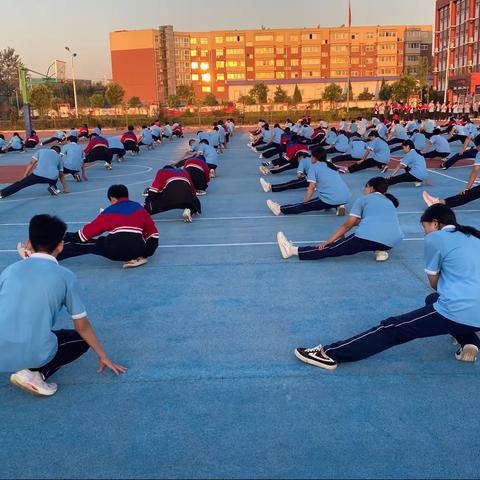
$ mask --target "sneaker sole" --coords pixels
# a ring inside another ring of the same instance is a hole
[[[337,365],[328,365],[321,363],[309,358],[307,358],[300,354],[296,348],[294,351],[295,356],[302,362],[316,367],[318,367],[327,370],[335,370],[337,367]]]
[[[284,245],[284,241],[286,241],[286,237],[280,233],[278,233],[277,236],[277,243],[279,247],[283,259],[287,260],[291,257],[286,249]]]
[[[458,356],[456,356],[457,360],[468,363],[474,363],[477,361],[479,349],[478,348],[472,345],[467,345],[469,346],[464,347],[461,354]]]
[[[192,223],[192,220],[191,216],[184,214],[183,213],[182,217],[185,223]]]
[[[11,375],[10,380],[11,383],[18,388],[24,391],[33,395],[38,396],[44,397],[53,396],[56,392],[56,391],[52,393],[43,393],[37,390],[34,386],[30,384],[26,384],[20,381],[15,375]]]
[[[336,215],[339,216],[345,216],[346,214],[346,208],[344,207],[339,207],[336,212]]]

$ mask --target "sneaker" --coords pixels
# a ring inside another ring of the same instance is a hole
[[[263,159],[264,158],[262,153],[261,155],[260,153],[259,159]]]
[[[11,375],[10,380],[12,384],[32,394],[44,396],[53,396],[57,391],[57,384],[45,382],[43,376],[38,372],[34,372],[30,370],[21,370]]]
[[[377,262],[384,262],[388,261],[389,257],[389,253],[386,251],[376,251],[375,254],[375,258]]]
[[[271,184],[267,182],[262,178],[260,178],[260,182],[261,186],[265,193],[271,192],[272,190]]]
[[[139,258],[130,261],[123,264],[123,268],[126,269],[136,268],[144,265],[148,263],[148,260],[145,258]]]
[[[75,181],[78,182],[82,182],[82,178],[80,174],[79,173],[75,173],[74,176]]]
[[[336,210],[336,215],[338,216],[342,216],[342,217],[346,215],[346,209],[345,205],[340,205]]]
[[[382,174],[386,174],[384,173],[388,172],[389,168],[387,164],[386,166],[382,168],[381,173]]]
[[[183,212],[182,217],[185,223],[192,223],[192,218],[190,209],[186,208]]]
[[[417,188],[422,186],[423,182],[415,182],[414,184],[415,188],[416,186]]]
[[[423,198],[428,207],[440,203],[440,199],[432,196],[425,191],[424,193],[423,191]]]
[[[20,242],[17,245],[17,251],[21,259],[26,259],[30,257],[32,253],[31,251],[26,248],[27,247]]]
[[[264,161],[266,162],[262,162],[262,164],[263,166],[268,168],[272,166],[272,162],[270,161]]]
[[[112,168],[111,164],[110,164],[107,162],[105,162],[104,165],[105,170],[110,171],[112,170]]]
[[[459,361],[470,363],[475,363],[477,360],[479,349],[476,345],[471,344],[467,344],[462,348],[457,351],[454,357]]]
[[[297,358],[304,363],[308,364],[325,369],[330,370],[335,370],[337,367],[337,363],[332,359],[325,354],[321,345],[313,348],[299,348],[295,349],[294,353]]]
[[[56,196],[60,194],[61,192],[57,188],[53,186],[49,186],[47,190],[52,196]]]
[[[344,174],[349,174],[349,171],[347,167],[340,167],[338,170],[339,173]]]
[[[261,172],[262,174],[262,175],[266,176],[270,175],[271,172],[270,171],[268,168],[262,165],[262,166],[259,167],[260,174]]]
[[[207,192],[202,190],[197,190],[196,193],[197,196],[203,196],[207,195]]]
[[[288,259],[294,256],[294,253],[292,252],[293,246],[288,240],[284,234],[283,232],[278,232],[277,235],[277,241],[281,254],[284,259]]]
[[[281,209],[279,204],[271,200],[268,200],[267,202],[267,206],[272,212],[275,216],[279,216],[281,213]]]
[[[116,159],[117,163],[122,163],[123,161],[123,157],[118,157],[118,155]]]
[[[211,169],[210,172],[210,177],[211,179],[216,178],[216,171],[213,169]]]

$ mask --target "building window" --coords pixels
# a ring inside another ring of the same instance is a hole
[[[195,50],[191,50],[190,53],[191,57],[193,57],[197,56],[197,51]]]
[[[375,36],[373,32],[367,32],[366,35],[366,39],[369,39],[370,40],[375,38]]]
[[[290,35],[290,42],[298,42],[299,38],[298,35]]]
[[[306,47],[302,47],[302,53],[318,53],[321,51],[321,47],[317,46],[308,46]]]
[[[215,37],[215,42],[218,44],[223,44],[224,42],[224,38],[222,37]]]
[[[211,75],[208,73],[204,74],[202,74],[202,81],[207,83],[211,82]]]
[[[255,76],[256,79],[273,79],[274,77],[274,73],[272,72],[257,72]]]
[[[209,52],[208,50],[201,50],[201,55],[199,56],[203,57],[207,57]]]
[[[297,59],[291,59],[290,61],[290,65],[293,66],[298,66],[299,64],[299,60]]]
[[[199,75],[197,74],[192,74],[191,77],[192,81],[198,81],[199,79]]]
[[[271,60],[257,60],[254,64],[258,67],[263,67],[274,66],[275,62],[272,58]]]
[[[216,56],[218,57],[222,57],[224,54],[224,50],[222,49],[216,49]]]
[[[197,38],[191,38],[190,40],[190,44],[192,45],[196,45],[198,43]]]
[[[201,69],[201,70],[205,71],[209,69],[209,64],[207,63],[201,63],[200,67]]]
[[[223,61],[217,61],[216,64],[216,68],[223,68],[221,69],[225,68],[225,62]]]
[[[284,36],[282,35],[278,35],[280,36],[276,36],[275,39],[276,42],[284,42]]]
[[[200,44],[203,45],[208,45],[208,38],[201,38],[200,40]]]
[[[285,65],[285,61],[283,60],[276,60],[276,66],[279,67],[284,67]]]
[[[274,40],[274,36],[272,35],[256,35],[255,37],[255,41],[260,42],[273,42]]]
[[[225,74],[221,73],[217,73],[216,77],[217,81],[224,81],[225,79]]]
[[[191,64],[191,68],[194,69],[198,69],[199,67],[199,63],[197,62],[192,62]]]
[[[240,42],[242,42],[244,38],[243,36],[227,36],[225,40],[226,40],[227,43]]]
[[[282,55],[286,52],[285,51],[284,47],[277,47],[276,50],[276,54],[278,55]]]
[[[299,48],[297,47],[291,47],[291,54],[298,54],[299,52]]]
[[[332,34],[332,40],[346,40],[348,39],[348,35],[347,33],[343,33],[337,32]]]
[[[376,48],[372,45],[366,45],[365,47],[365,51],[368,52],[373,52],[375,49]]]
[[[396,32],[392,31],[380,31],[379,36],[379,37],[384,38],[388,37],[393,38],[391,37],[396,37]]]
[[[227,79],[230,80],[245,80],[245,74],[243,73],[228,73],[227,75]]]
[[[272,47],[257,47],[259,48],[255,48],[255,53],[256,55],[269,54],[273,54],[274,52],[274,48]]]
[[[319,60],[317,59],[313,59],[305,58],[301,60],[301,65],[315,65],[319,64]]]
[[[317,40],[318,38],[318,34],[314,33],[308,33],[306,34],[302,34],[302,40]]]
[[[202,92],[206,93],[210,93],[211,91],[211,87],[209,86],[202,86]]]
[[[226,64],[227,67],[245,67],[245,62],[243,61],[227,61]]]
[[[219,86],[218,88],[217,86],[217,91],[220,92],[225,92],[225,87],[223,86]]]
[[[243,49],[234,49],[230,48],[226,50],[227,55],[243,55],[245,54],[245,50]]]
[[[276,74],[275,74],[277,79],[284,79],[285,77],[285,72],[276,72]]]

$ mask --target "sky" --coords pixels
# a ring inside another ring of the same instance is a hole
[[[0,0],[5,17],[0,30],[0,49],[10,46],[18,52],[26,66],[40,72],[46,72],[53,59],[68,60],[68,54],[63,47],[68,46],[77,54],[75,70],[77,78],[99,80],[111,77],[111,65],[109,47],[109,31],[128,29],[155,28],[161,25],[173,25],[176,31],[198,31],[259,28],[263,25],[270,28],[288,28],[322,26],[337,26],[347,23],[348,0],[177,0],[82,0],[78,2],[66,2],[62,0]],[[353,21],[354,25],[434,24],[434,0],[351,0]],[[11,21],[7,19],[20,19],[20,21]],[[175,5],[186,6],[171,8]],[[67,76],[71,73],[68,67]]]

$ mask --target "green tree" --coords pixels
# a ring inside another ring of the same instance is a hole
[[[269,89],[267,85],[261,82],[257,83],[256,83],[249,93],[249,96],[255,99],[259,104],[263,104],[267,103],[268,99],[268,95]]]
[[[218,101],[213,93],[208,93],[205,97],[204,101],[203,102],[205,106],[216,106],[218,105]]]
[[[181,103],[181,102],[178,96],[176,95],[171,95],[167,97],[167,106],[170,108],[176,108],[180,107]]]
[[[296,84],[292,98],[292,104],[296,105],[300,103],[302,103],[303,99],[302,95],[298,86]]]
[[[358,100],[365,101],[372,100],[375,98],[375,94],[372,93],[367,90],[363,92],[358,95]]]
[[[277,103],[284,103],[288,101],[288,96],[287,91],[282,88],[281,86],[277,86],[275,91],[274,94],[274,102]]]
[[[380,101],[389,101],[392,97],[393,92],[392,91],[392,87],[388,84],[386,83],[385,79],[382,79],[382,81],[378,96]]]
[[[343,92],[342,88],[337,84],[335,83],[330,83],[325,89],[323,93],[322,100],[330,102],[331,106],[335,106],[335,104],[341,100]]]
[[[107,87],[105,93],[105,97],[107,101],[112,107],[116,107],[122,103],[124,98],[125,92],[122,86],[117,83],[111,82]]]
[[[177,91],[176,94],[180,100],[190,105],[194,103],[195,97],[195,92],[192,86],[190,85],[181,85],[177,87]]]
[[[94,108],[103,108],[105,105],[105,96],[99,93],[94,93],[94,94],[90,96],[89,102],[91,107]]]
[[[1,51],[0,52],[0,95],[11,96],[14,91],[18,88],[19,82],[19,75],[18,70],[22,63],[20,57],[13,48],[8,47]]]
[[[38,110],[41,116],[43,116],[51,106],[53,97],[52,90],[48,86],[43,84],[33,86],[30,90],[29,95],[29,99],[33,109]]]
[[[417,92],[418,86],[418,82],[413,76],[409,75],[404,75],[397,81],[392,85],[392,97],[397,101],[407,101],[413,94]]]
[[[243,95],[238,98],[238,102],[244,105],[255,105],[256,103],[255,99],[249,95]]]
[[[133,96],[129,99],[128,103],[129,107],[133,108],[137,108],[141,107],[142,104],[140,98],[137,96]]]

